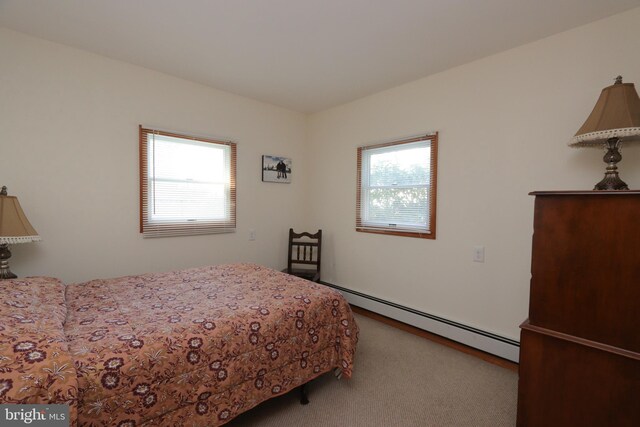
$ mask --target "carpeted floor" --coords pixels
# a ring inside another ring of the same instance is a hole
[[[355,315],[361,330],[352,380],[338,380],[330,374],[318,378],[309,385],[310,405],[299,405],[299,394],[295,392],[267,401],[229,423],[230,427],[248,426],[265,427],[313,426],[342,427],[396,426],[437,427],[457,426],[464,427],[487,426],[494,427],[515,425],[517,396],[517,373],[491,364],[469,355],[402,331],[366,317]]]

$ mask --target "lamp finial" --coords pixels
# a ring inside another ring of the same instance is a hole
[[[0,195],[7,196],[7,188],[6,186],[2,186],[2,188],[0,192]]]
[[[622,77],[623,76],[619,75],[615,78],[615,84],[622,84]]]

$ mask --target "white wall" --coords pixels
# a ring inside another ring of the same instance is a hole
[[[514,339],[519,339],[518,325],[526,318],[528,309],[533,201],[526,193],[535,190],[591,189],[604,173],[603,153],[596,149],[571,149],[566,144],[592,110],[602,88],[612,83],[615,76],[622,73],[626,82],[640,82],[640,8],[334,108],[309,117],[310,203],[308,211],[310,227],[322,227],[325,238],[323,280]],[[437,241],[361,233],[355,233],[356,147],[417,134],[431,130],[440,131],[438,174]],[[640,147],[624,147],[620,175],[633,188],[640,188]],[[486,246],[486,263],[472,263],[473,246]]]
[[[7,185],[11,195],[17,195],[26,214],[43,239],[40,243],[12,245],[11,269],[18,275],[52,275],[67,281],[74,281],[235,261],[251,261],[275,267],[285,266],[287,228],[301,224],[300,208],[305,196],[306,178],[295,169],[304,170],[305,159],[306,116],[145,69],[0,28],[0,185]],[[227,138],[238,142],[237,198],[238,229],[235,234],[145,239],[138,232],[139,205],[138,176],[138,124],[196,135]],[[261,183],[261,154],[287,155],[294,159],[293,184]],[[256,241],[248,241],[249,229],[256,229]]]

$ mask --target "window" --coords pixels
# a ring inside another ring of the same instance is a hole
[[[357,153],[357,181],[356,231],[397,235],[431,239],[435,239],[437,147],[437,133],[429,135],[383,144],[359,147]]]
[[[140,231],[144,237],[154,237],[222,233],[235,231],[236,221],[236,143],[218,141],[181,135],[140,127],[140,202],[141,206],[140,219]]]

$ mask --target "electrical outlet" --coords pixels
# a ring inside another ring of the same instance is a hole
[[[484,246],[475,246],[474,248],[473,261],[476,262],[484,263],[485,259],[485,250]]]
[[[254,241],[256,238],[256,233],[254,229],[250,229],[249,232],[249,239],[250,241]]]

